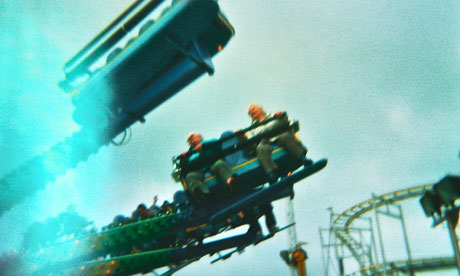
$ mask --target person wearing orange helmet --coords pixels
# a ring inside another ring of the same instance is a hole
[[[285,148],[296,158],[300,160],[303,164],[307,166],[312,164],[312,161],[306,157],[307,149],[294,135],[291,131],[286,131],[277,136],[270,139],[262,139],[258,144],[256,148],[256,154],[257,158],[267,175],[270,184],[274,183],[278,180],[279,176],[277,171],[279,166],[271,159],[272,145],[271,143],[273,142]],[[250,136],[255,136],[263,133],[272,131],[277,128],[288,126],[290,122],[286,112],[279,111],[273,114],[267,114],[264,110],[262,106],[252,103],[248,108],[248,114],[251,118],[253,123],[260,122],[275,117],[276,119],[266,124],[256,128],[247,134]]]
[[[231,191],[236,190],[236,175],[225,161],[219,158],[218,160],[205,165],[199,169],[186,173],[185,177],[185,181],[191,194],[192,194],[199,203],[205,202],[210,197],[210,192],[208,188],[204,183],[205,172],[209,171],[221,181],[226,184]],[[216,139],[203,140],[202,135],[196,132],[192,132],[187,136],[187,141],[190,146],[189,151],[182,153],[183,158],[182,161],[185,165],[195,162],[200,159],[205,159],[210,157],[221,151],[221,147]]]

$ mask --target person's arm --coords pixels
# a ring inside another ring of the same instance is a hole
[[[257,136],[260,135],[271,135],[269,134],[275,132],[278,130],[284,128],[288,128],[290,124],[290,121],[288,117],[286,112],[276,112],[275,114],[271,114],[266,118],[270,118],[275,117],[276,119],[272,121],[265,125],[263,125],[257,128],[251,133],[251,137]]]
[[[204,141],[200,144],[201,146],[201,151],[210,150],[208,149],[219,148],[217,147],[221,146],[221,141],[216,139],[211,139]]]

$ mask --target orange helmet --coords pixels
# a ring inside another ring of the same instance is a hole
[[[187,141],[191,146],[194,140],[196,141],[197,139],[195,138],[199,137],[199,140],[202,140],[202,135],[197,132],[191,132],[187,137]]]
[[[248,108],[248,114],[252,119],[257,120],[263,119],[264,116],[265,118],[265,112],[261,106],[257,104],[253,103],[254,104],[250,104]]]

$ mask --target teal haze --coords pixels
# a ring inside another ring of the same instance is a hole
[[[185,150],[187,134],[195,129],[206,138],[218,137],[224,130],[234,130],[248,126],[247,106],[256,101],[269,111],[286,110],[290,116],[300,121],[299,136],[309,148],[309,157],[313,159],[328,158],[330,163],[322,172],[297,184],[294,202],[298,239],[306,242],[310,258],[307,263],[309,275],[323,274],[318,228],[329,226],[328,206],[338,213],[371,197],[372,193],[381,194],[418,185],[434,183],[447,174],[460,174],[460,35],[460,1],[272,1],[240,1],[220,0],[219,4],[237,32],[225,49],[214,58],[215,75],[202,77],[147,116],[145,124],[136,123],[132,128],[133,137],[127,145],[102,147],[99,152],[83,163],[0,217],[1,254],[21,247],[22,233],[35,221],[43,221],[64,211],[71,205],[98,228],[108,224],[116,214],[129,215],[140,202],[150,204],[155,194],[162,200],[171,200],[173,193],[181,187],[171,179],[171,157]],[[72,120],[73,107],[68,96],[57,87],[64,63],[128,6],[131,1],[70,1],[4,0],[0,5],[0,23],[3,31],[0,35],[0,177],[69,136],[80,128]],[[286,275],[289,271],[277,254],[289,244],[285,233],[225,261],[211,265],[207,256],[176,275]],[[412,246],[417,256],[447,256],[452,253],[445,228],[433,229],[415,200],[406,210]],[[285,201],[275,203],[275,212],[281,225],[286,224]],[[388,223],[388,242],[400,247],[391,237],[391,223]],[[420,233],[430,233],[428,239]]]

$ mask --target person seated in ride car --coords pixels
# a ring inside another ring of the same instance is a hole
[[[148,209],[147,208],[145,204],[142,203],[138,205],[136,209],[133,213],[132,216],[132,220],[134,221],[138,221],[151,218],[153,217],[153,212]]]
[[[235,190],[236,186],[236,176],[226,162],[219,158],[218,160],[205,165],[199,169],[188,172],[185,176],[185,181],[192,196],[200,203],[205,202],[210,196],[210,192],[208,188],[204,183],[205,172],[209,171],[220,180],[224,183],[226,183],[231,191]],[[203,140],[202,135],[196,132],[192,132],[187,136],[187,141],[190,146],[189,150],[181,154],[181,162],[184,166],[210,157],[220,152],[221,150],[220,144],[217,139],[213,139]]]
[[[158,195],[155,195],[153,199],[153,203],[149,208],[149,209],[152,213],[152,215],[153,217],[158,215],[161,211],[161,210],[160,206],[157,205],[158,199]]]
[[[267,175],[270,184],[275,183],[279,177],[278,167],[271,157],[272,147],[271,143],[273,142],[287,149],[289,153],[302,162],[306,166],[312,165],[312,160],[307,159],[306,155],[308,151],[301,141],[296,138],[292,131],[286,131],[278,135],[269,139],[263,139],[257,144],[256,153],[257,158]],[[290,121],[286,112],[279,111],[273,114],[268,114],[264,111],[263,107],[257,104],[251,104],[248,108],[248,114],[251,118],[253,123],[262,122],[275,116],[276,119],[266,124],[254,129],[247,134],[248,138],[250,138],[261,134],[270,132],[278,128],[289,125]]]
[[[161,212],[164,214],[169,214],[173,213],[174,209],[172,204],[167,200],[166,199],[160,207]]]

